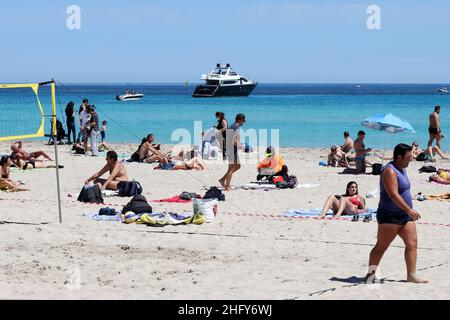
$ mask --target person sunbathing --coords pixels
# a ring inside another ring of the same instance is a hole
[[[56,164],[54,162],[48,163],[50,162],[40,162],[30,161],[26,161],[19,159],[15,159],[14,163],[16,167],[22,170],[26,170],[44,168],[56,168]],[[64,166],[59,164],[58,168],[62,169]]]
[[[100,187],[100,189],[117,190],[118,188],[117,186],[119,182],[124,181],[129,181],[129,180],[125,166],[120,162],[118,160],[118,156],[116,152],[112,151],[108,151],[106,157],[106,165],[99,171],[86,180],[85,183],[87,185],[92,181]],[[107,179],[99,178],[104,174],[109,171],[110,175]]]
[[[366,210],[365,201],[364,197],[360,196],[358,193],[358,186],[356,182],[352,181],[347,184],[346,191],[345,195],[332,195],[328,197],[325,203],[321,214],[318,218],[324,218],[329,210],[332,209],[335,218],[339,218],[342,214],[347,215],[353,215],[367,211]]]
[[[33,152],[29,152],[25,151],[22,147],[22,141],[18,141],[11,145],[11,149],[18,159],[24,160],[27,161],[43,161],[37,159],[42,156],[47,159],[51,161],[53,161],[47,153],[41,150],[40,150]]]
[[[338,167],[344,167],[348,169],[349,165],[346,154],[337,146],[335,145],[331,147],[331,151],[327,159],[327,165],[329,166]]]
[[[0,158],[1,175],[0,180],[0,190],[21,191],[28,191],[28,189],[21,188],[21,183],[17,181],[10,179],[10,169],[12,162],[10,156],[5,155]]]
[[[437,174],[432,174],[434,175],[430,176],[429,181],[433,181],[440,184],[450,185],[450,170],[446,170],[440,169],[437,172]]]
[[[203,170],[206,168],[205,167],[202,160],[198,157],[194,157],[195,158],[193,158],[189,160],[180,161],[182,160],[177,160],[169,162],[166,164],[158,164],[154,169],[175,170]]]
[[[418,144],[417,142],[413,142],[412,146],[413,148],[412,152],[414,159],[418,160],[419,161],[430,161],[435,162],[435,157],[437,153],[443,160],[448,160],[438,146],[436,146],[432,147],[432,154],[429,153],[429,149],[428,149],[424,151],[420,149]]]

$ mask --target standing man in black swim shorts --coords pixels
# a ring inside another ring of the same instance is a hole
[[[429,134],[428,151],[428,153],[432,158],[432,145],[435,138],[436,140],[436,145],[440,150],[441,148],[441,143],[440,145],[441,137],[442,137],[441,130],[439,122],[439,116],[441,108],[438,104],[433,111],[429,116],[429,126],[428,130]]]
[[[380,199],[377,214],[378,228],[377,239],[377,243],[370,253],[369,262],[369,270],[365,280],[369,280],[373,276],[386,250],[397,235],[400,236],[405,244],[405,258],[407,270],[407,282],[420,283],[426,283],[427,281],[416,277],[417,245],[418,242],[415,221],[421,218],[420,214],[413,208],[410,190],[411,185],[406,172],[409,162],[413,159],[411,146],[404,144],[398,144],[394,150],[393,161],[389,163],[383,168],[380,178]]]

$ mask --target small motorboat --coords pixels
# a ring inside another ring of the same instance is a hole
[[[130,90],[126,90],[125,94],[123,95],[117,95],[116,98],[117,100],[122,101],[138,100],[145,96],[144,95],[144,94]]]
[[[443,93],[448,93],[448,89],[445,87],[441,87],[438,91],[438,92]]]

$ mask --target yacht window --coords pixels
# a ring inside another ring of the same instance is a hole
[[[241,81],[247,82],[248,80],[244,78],[240,78]]]
[[[223,84],[233,84],[237,81],[224,81]]]

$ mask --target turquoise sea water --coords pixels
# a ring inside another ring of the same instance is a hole
[[[343,140],[342,135],[344,130],[349,130],[352,137],[356,136],[358,130],[366,130],[366,145],[377,148],[392,148],[396,143],[418,141],[423,148],[428,140],[428,117],[436,104],[442,105],[441,126],[444,134],[449,135],[442,140],[443,150],[450,150],[450,95],[438,94],[437,89],[445,84],[404,85],[374,84],[361,85],[351,84],[259,84],[250,97],[234,98],[191,98],[195,85],[128,85],[134,89],[144,93],[145,97],[138,101],[115,101],[115,95],[124,93],[126,85],[57,85],[58,97],[58,117],[65,121],[63,114],[66,103],[71,100],[79,107],[82,98],[88,98],[98,111],[100,120],[108,120],[107,142],[137,142],[148,133],[154,133],[160,143],[177,143],[171,140],[171,133],[179,127],[194,132],[194,121],[202,121],[204,130],[217,123],[213,114],[217,111],[224,111],[230,124],[237,113],[244,113],[246,117],[245,129],[279,129],[280,146],[301,147],[328,147],[334,144],[342,144]],[[0,136],[11,133],[17,126],[10,124],[21,116],[20,126],[26,126],[36,122],[27,111],[31,103],[19,93],[9,96],[0,90],[0,104],[3,110],[10,110],[0,114]],[[415,128],[417,134],[405,133],[391,134],[377,131],[361,126],[361,121],[370,116],[390,112],[405,119]],[[48,90],[42,89],[40,96],[47,114],[49,112],[49,99]]]

